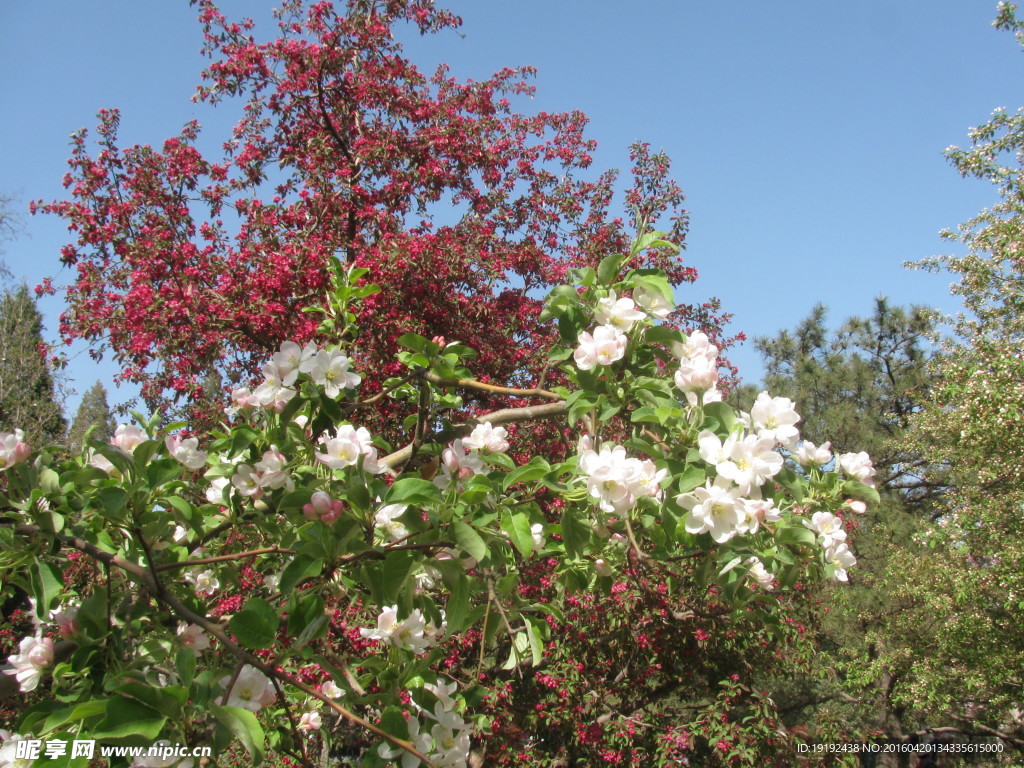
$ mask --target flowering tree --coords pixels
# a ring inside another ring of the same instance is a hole
[[[459,83],[443,67],[428,78],[404,57],[394,29],[404,22],[427,34],[458,26],[460,19],[424,0],[350,2],[343,14],[327,3],[284,2],[277,12],[280,36],[260,43],[251,21],[230,22],[210,0],[198,1],[210,63],[195,99],[211,106],[242,99],[243,114],[217,156],[201,153],[200,125],[192,122],[160,148],[118,146],[118,112],[102,110],[94,149],[85,130],[74,134],[66,185],[71,198],[37,207],[65,218],[77,241],[65,247],[61,260],[75,272],[60,330],[67,342],[80,337],[113,351],[127,380],[138,382],[151,408],[167,397],[201,398],[207,373],[217,369],[236,384],[246,380],[283,341],[310,342],[320,325],[315,311],[322,308],[331,257],[365,270],[382,290],[359,305],[361,336],[351,340],[353,358],[398,374],[397,338],[407,331],[454,337],[473,327],[478,376],[499,381],[536,381],[549,331],[536,321],[543,292],[564,280],[567,268],[595,264],[604,256],[628,247],[624,222],[609,215],[615,172],[587,175],[596,142],[585,138],[582,113],[522,115],[512,111],[512,99],[531,92],[528,69],[506,69],[481,82]],[[674,241],[681,243],[687,220],[679,187],[668,176],[668,159],[637,144],[632,150],[634,182],[626,197],[641,221],[664,219]],[[643,260],[665,270],[673,284],[692,281],[696,275],[665,251],[651,251]],[[714,305],[681,310],[694,327],[719,328]],[[327,327],[319,345],[334,340],[342,329]]]
[[[746,414],[720,402],[718,350],[701,331],[685,334],[659,322],[672,310],[670,282],[664,272],[642,266],[641,253],[670,245],[657,234],[647,234],[627,252],[570,272],[571,283],[554,288],[543,310],[561,329],[546,356],[568,385],[522,390],[479,381],[470,370],[475,351],[461,342],[404,334],[403,375],[383,380],[380,371],[354,367],[348,346],[284,343],[263,367],[260,386],[236,391],[228,425],[210,434],[188,436],[154,418],[119,426],[110,442],[91,441],[82,456],[67,458],[43,446],[27,446],[18,432],[0,435],[3,481],[2,574],[32,595],[34,630],[21,640],[5,671],[24,693],[48,692],[23,712],[4,749],[30,737],[60,741],[70,734],[116,744],[147,744],[159,738],[226,749],[235,739],[257,764],[269,749],[311,766],[324,751],[356,757],[365,765],[509,764],[518,754],[583,756],[609,721],[643,721],[629,698],[587,702],[594,721],[572,744],[547,742],[542,718],[556,709],[534,709],[533,731],[512,733],[526,678],[541,687],[568,673],[564,654],[595,596],[607,595],[627,606],[630,592],[659,607],[659,625],[647,625],[647,644],[660,642],[691,620],[729,623],[734,633],[758,624],[765,647],[788,637],[783,618],[807,581],[844,580],[854,563],[842,516],[875,499],[870,461],[862,453],[837,456],[800,440],[792,401],[763,393]],[[765,764],[753,749],[793,751],[772,722],[770,703],[733,676],[684,720],[666,711],[644,749],[607,750],[593,757],[626,764],[670,764],[688,756],[708,764]],[[359,425],[361,413],[384,398],[406,399],[412,389],[418,404],[408,443],[393,447]],[[513,428],[536,419],[566,424],[580,439],[568,458],[537,453],[537,445],[514,446]],[[516,394],[532,403],[452,421],[439,409],[455,392],[480,388]],[[615,624],[604,627],[609,687],[637,672],[633,689],[660,683],[655,672],[621,649]],[[361,275],[333,259],[331,307],[347,300]],[[540,589],[524,574],[544,573]]]
[[[947,487],[935,524],[919,538],[931,551],[924,563],[895,574],[906,595],[913,596],[919,609],[893,616],[886,652],[875,661],[878,667],[888,666],[894,657],[913,669],[893,690],[894,700],[922,718],[943,719],[954,728],[1000,738],[1004,745],[1024,749],[1024,716],[1021,699],[1024,610],[1024,539],[1020,526],[1024,464],[1020,403],[1024,388],[1024,367],[1019,349],[1024,330],[1021,320],[1022,278],[1021,244],[1024,240],[1024,209],[1020,147],[1024,144],[1024,111],[996,110],[987,122],[971,130],[969,148],[951,147],[946,154],[962,175],[988,180],[998,188],[999,202],[945,236],[968,247],[967,254],[927,260],[914,266],[950,272],[956,279],[951,291],[964,300],[965,313],[954,319],[957,338],[948,342],[933,366],[937,383],[921,412],[915,415],[907,446],[925,455]],[[1000,3],[995,25],[1024,41],[1024,28],[1013,3]],[[925,656],[921,653],[913,624],[926,618],[943,626]]]

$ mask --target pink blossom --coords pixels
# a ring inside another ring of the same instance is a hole
[[[15,429],[14,433],[0,432],[0,469],[7,469],[26,460],[31,453],[31,449],[24,441],[24,432],[20,429]]]

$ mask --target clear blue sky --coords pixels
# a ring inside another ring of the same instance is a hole
[[[687,197],[692,223],[685,256],[702,277],[678,298],[687,302],[717,295],[734,315],[733,329],[755,336],[793,327],[818,300],[829,305],[833,322],[869,310],[875,296],[955,310],[945,277],[905,271],[902,262],[952,250],[937,236],[996,200],[990,186],[958,177],[941,154],[949,144],[965,144],[968,127],[983,122],[994,107],[1024,105],[1021,75],[1024,61],[1012,36],[991,28],[996,2],[949,0],[784,0],[774,3],[717,3],[700,0],[459,0],[446,4],[464,17],[463,33],[413,41],[408,54],[430,72],[437,61],[448,61],[456,77],[480,79],[502,66],[528,64],[539,67],[537,98],[518,105],[521,111],[581,109],[591,117],[590,134],[600,142],[594,166],[627,168],[627,145],[638,138],[668,152]],[[48,0],[44,3],[4,3],[0,8],[0,190],[28,200],[60,197],[70,132],[94,125],[98,108],[122,109],[122,143],[160,143],[188,119],[197,118],[218,143],[237,115],[192,104],[190,98],[202,67],[200,29],[186,0]],[[6,261],[16,275],[33,285],[46,275],[65,283],[57,255],[67,236],[59,219],[26,216],[24,237],[6,247]],[[108,383],[115,370],[78,353],[69,369],[80,392],[98,378]],[[748,344],[731,355],[749,380],[761,377],[760,359]],[[232,0],[224,9],[265,16],[271,2]],[[43,302],[49,334],[54,337],[61,301]],[[67,403],[72,416],[79,398]]]

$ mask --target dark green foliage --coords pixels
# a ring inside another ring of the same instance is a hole
[[[40,446],[64,439],[66,424],[60,404],[56,401],[54,379],[45,356],[42,318],[26,285],[22,285],[5,293],[0,301],[0,431],[24,430],[26,442],[33,446]]]
[[[843,516],[856,526],[850,537],[859,560],[848,585],[820,587],[819,598],[830,607],[816,630],[818,652],[808,665],[795,664],[791,674],[768,681],[783,718],[791,726],[809,726],[820,734],[849,738],[876,730],[896,740],[915,730],[919,723],[906,721],[901,710],[888,699],[893,678],[900,670],[884,675],[864,672],[884,641],[888,614],[911,608],[913,599],[889,583],[888,574],[892,563],[921,555],[912,537],[933,510],[943,482],[924,472],[924,458],[899,443],[928,390],[929,339],[935,324],[933,313],[922,308],[891,307],[885,299],[877,299],[872,316],[849,318],[835,333],[827,330],[825,306],[817,305],[793,332],[784,331],[774,338],[759,338],[756,343],[766,362],[765,389],[793,400],[801,417],[801,437],[818,445],[830,440],[834,454],[866,450],[874,461],[882,504],[863,518],[849,511]]]
[[[872,316],[850,318],[832,335],[825,326],[827,310],[819,303],[793,333],[784,331],[774,338],[760,337],[755,342],[766,363],[765,388],[773,394],[792,398],[801,416],[801,436],[817,444],[830,440],[835,453],[867,450],[878,471],[877,479],[882,487],[900,493],[911,505],[919,503],[934,495],[935,483],[921,479],[922,457],[907,453],[898,443],[927,390],[928,339],[935,326],[934,312],[921,307],[890,307],[885,298],[878,298]]]
[[[67,441],[69,449],[73,452],[79,451],[82,447],[84,438],[89,429],[95,426],[96,428],[90,435],[91,439],[106,441],[113,437],[116,425],[110,411],[107,399],[107,391],[101,382],[97,381],[85,394],[77,412],[68,434]]]

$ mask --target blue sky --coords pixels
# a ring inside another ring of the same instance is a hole
[[[697,0],[458,0],[446,4],[464,17],[463,34],[411,40],[409,55],[427,71],[446,60],[456,77],[481,79],[502,66],[538,66],[537,97],[517,105],[521,111],[582,109],[591,119],[589,134],[599,142],[595,168],[628,167],[627,146],[638,138],[666,151],[688,199],[691,222],[685,257],[702,277],[678,297],[691,302],[717,295],[734,317],[732,329],[755,336],[793,327],[819,300],[830,306],[832,322],[870,311],[875,296],[955,310],[946,277],[906,271],[903,262],[954,250],[937,236],[996,200],[991,186],[959,177],[941,154],[948,145],[965,143],[968,127],[983,122],[994,107],[1024,105],[1020,74],[1024,61],[1012,36],[991,28],[996,3],[955,0],[862,0],[842,2],[711,3]],[[0,5],[0,192],[19,194],[22,201],[60,197],[70,132],[94,125],[98,108],[122,109],[122,143],[159,143],[195,117],[218,143],[237,115],[192,104],[191,97],[201,67],[201,31],[186,0],[149,3],[136,0],[52,0]],[[26,216],[23,238],[6,246],[6,261],[16,275],[33,285],[47,275],[64,282],[57,255],[67,236],[59,219]],[[76,354],[69,371],[81,392],[99,378],[108,384],[116,368]],[[760,378],[761,362],[749,343],[731,354],[748,380]],[[267,13],[269,1],[225,2],[229,15]],[[48,331],[54,337],[61,301],[43,301]],[[79,398],[67,402],[72,415]]]

